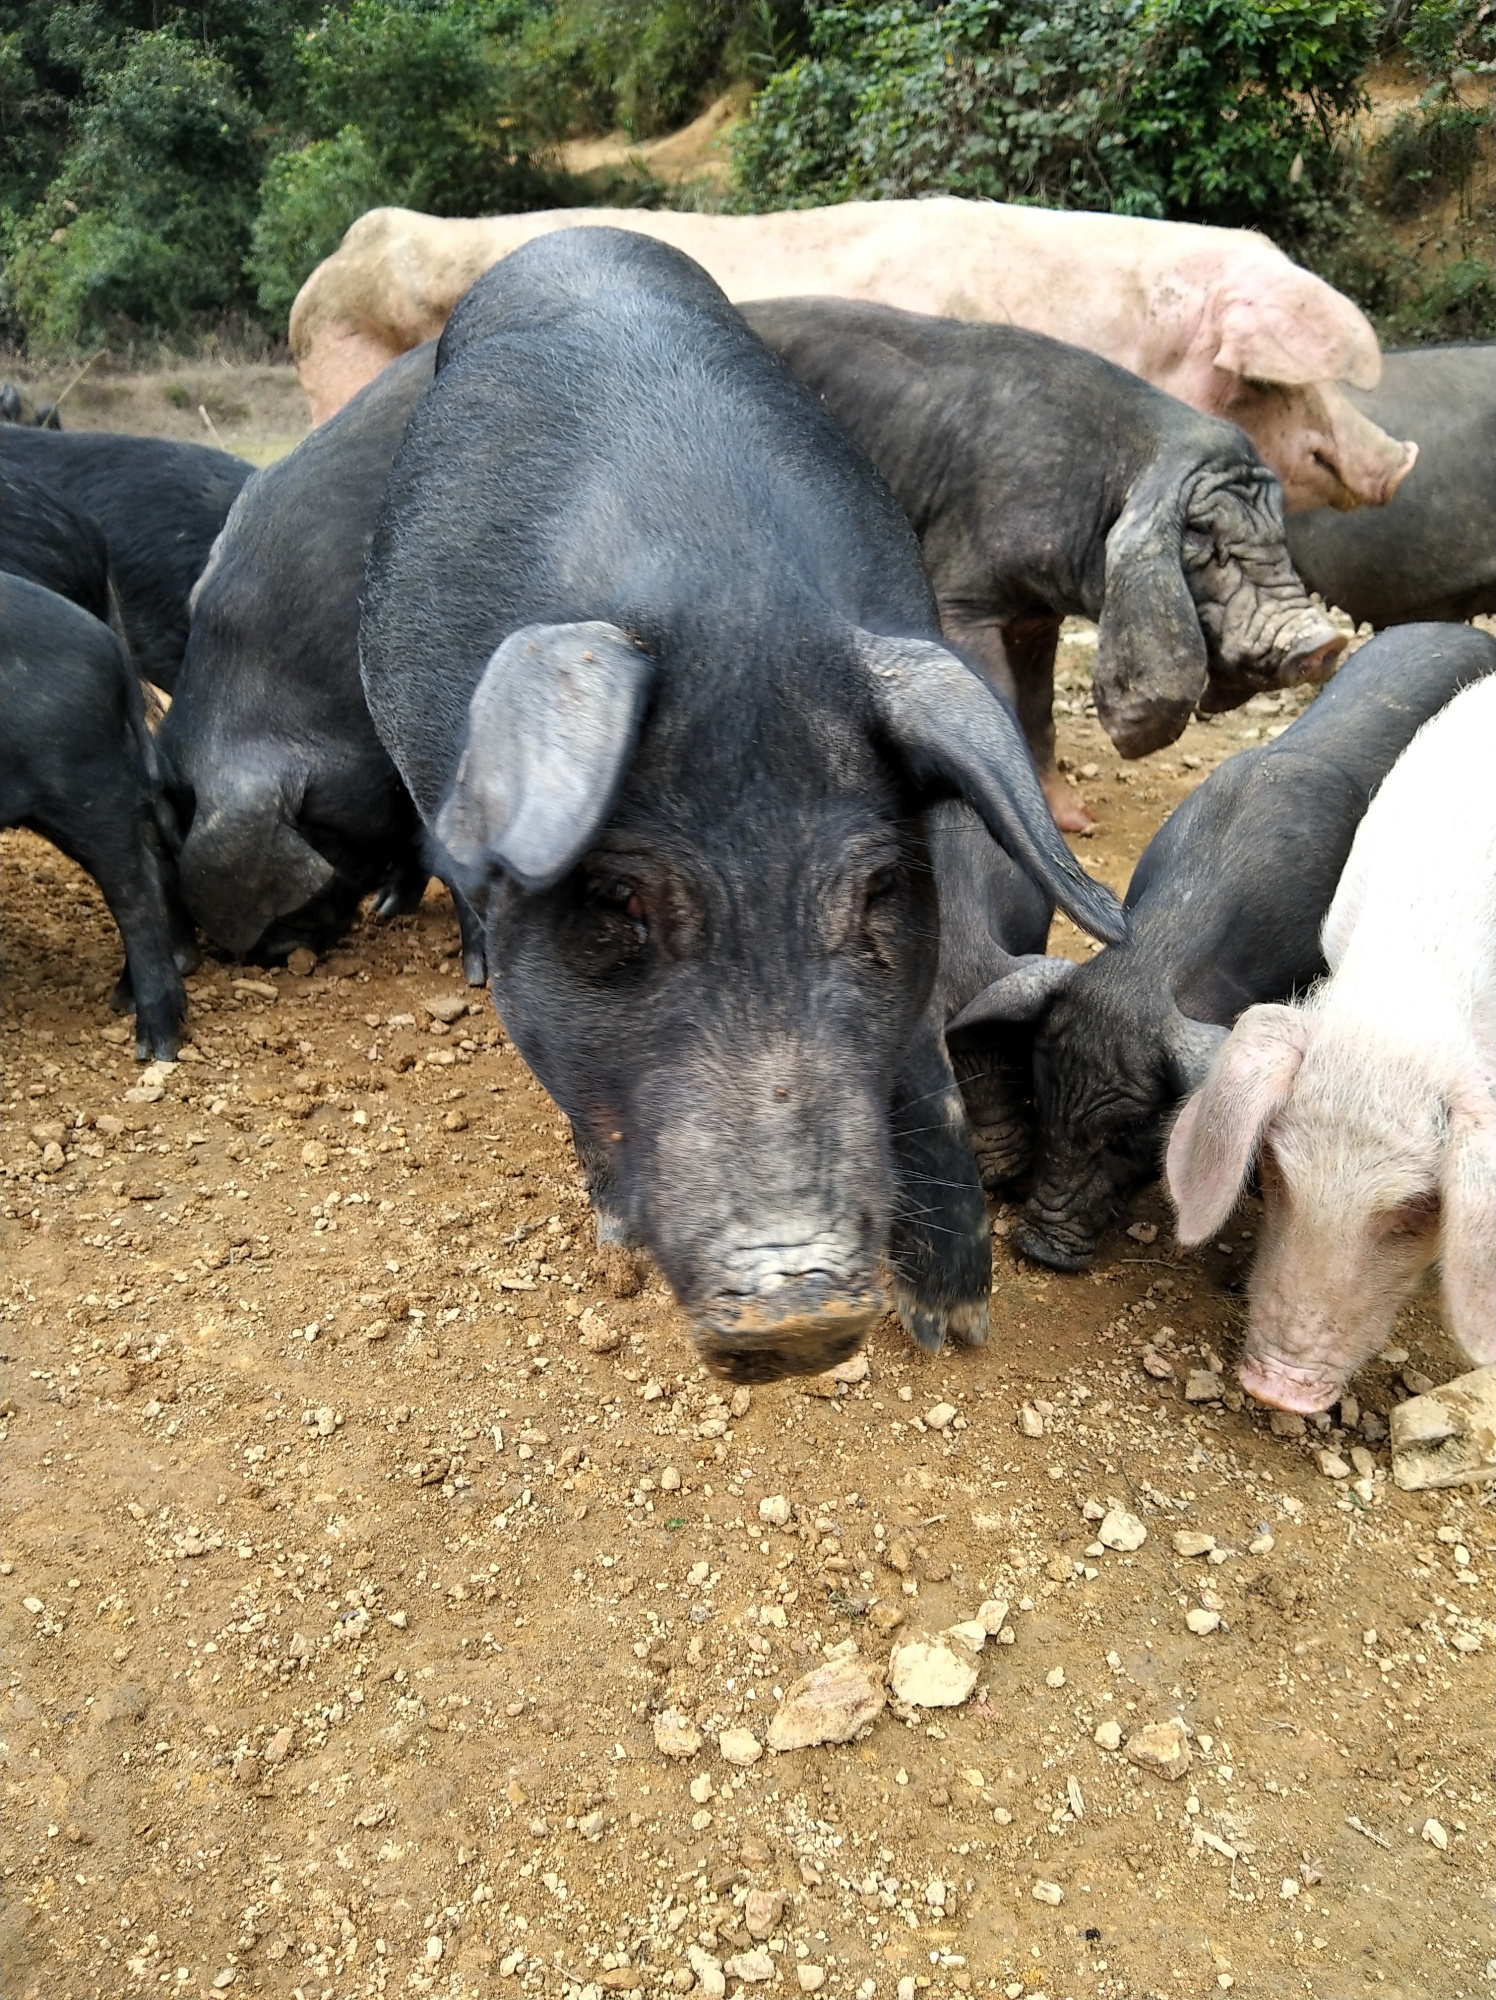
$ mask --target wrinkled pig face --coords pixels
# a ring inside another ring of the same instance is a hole
[[[1355,1372],[1390,1339],[1396,1313],[1438,1255],[1440,1210],[1437,1180],[1438,1143],[1432,1106],[1409,1108],[1415,1129],[1386,1127],[1387,1104],[1368,1105],[1362,1131],[1341,1093],[1334,1107],[1336,1129],[1314,1129],[1319,1120],[1297,1109],[1286,1130],[1271,1131],[1263,1143],[1260,1170],[1265,1218],[1249,1288],[1250,1325],[1238,1373],[1243,1386],[1261,1402],[1309,1415],[1332,1407]]]
[[[601,841],[557,888],[528,897],[500,886],[489,906],[496,1002],[521,1051],[567,1112],[591,1161],[600,1234],[648,1244],[693,1322],[699,1351],[719,1371],[743,1381],[820,1371],[850,1354],[887,1305],[879,1267],[895,1198],[889,1132],[890,1092],[935,972],[937,917],[923,836],[886,779],[812,808],[764,790],[713,822],[679,798],[664,807],[635,781]]]
[[[1183,546],[1186,575],[1206,640],[1212,686],[1244,698],[1258,690],[1326,680],[1347,641],[1312,603],[1293,568],[1284,537],[1282,505],[1276,482],[1264,471],[1252,476],[1235,469],[1201,476],[1189,498]],[[1227,700],[1211,703],[1207,695],[1203,710],[1231,705]]]
[[[1013,1238],[1024,1254],[1060,1270],[1083,1270],[1094,1257],[1102,1233],[1116,1218],[1129,1198],[1158,1174],[1159,1119],[1176,1092],[1156,1031],[1124,1010],[1097,1006],[1091,980],[1079,979],[1052,1006],[1034,1047],[1034,1082],[1038,1113],[1035,1184]]]

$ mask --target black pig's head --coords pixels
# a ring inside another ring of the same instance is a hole
[[[882,1260],[899,1197],[890,1133],[890,1100],[936,974],[937,916],[921,814],[935,796],[965,796],[1003,843],[1086,925],[1116,937],[1120,915],[1057,841],[1012,711],[951,653],[927,641],[880,638],[849,628],[787,639],[758,675],[705,703],[682,671],[662,672],[650,634],[598,623],[525,627],[498,647],[472,696],[460,759],[434,828],[487,911],[496,1003],[519,1048],[571,1118],[606,1238],[647,1244],[691,1317],[699,1350],[718,1371],[744,1381],[821,1370],[850,1354],[886,1305]]]
[[[1212,454],[1162,459],[1139,481],[1107,539],[1105,583],[1094,684],[1099,719],[1124,757],[1140,757],[1177,739],[1196,707],[1207,713],[1237,705],[1259,690],[1327,679],[1346,641],[1309,597],[1292,566],[1285,538],[1280,487],[1243,439],[1221,427],[1230,442]]]

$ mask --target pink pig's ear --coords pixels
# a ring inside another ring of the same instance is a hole
[[[1477,1364],[1496,1360],[1496,1106],[1488,1090],[1477,1085],[1471,1101],[1455,1105],[1451,1118],[1450,1139],[1442,1184],[1441,1249],[1443,1288],[1451,1333]]]
[[[1217,328],[1219,346],[1213,362],[1218,369],[1256,380],[1300,386],[1319,381],[1344,381],[1364,390],[1375,386],[1381,374],[1381,358],[1374,331],[1359,309],[1325,282],[1297,266],[1276,260],[1247,272],[1222,305]]]
[[[1247,1009],[1219,1053],[1203,1086],[1188,1100],[1170,1136],[1166,1161],[1167,1182],[1177,1211],[1177,1235],[1182,1244],[1196,1244],[1217,1231],[1230,1214],[1252,1163],[1265,1127],[1286,1101],[1300,1065],[1310,1030],[1308,1015],[1293,1007],[1262,1005]]]

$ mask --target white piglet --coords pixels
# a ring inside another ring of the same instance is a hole
[[[1221,1230],[1257,1158],[1266,1219],[1249,1289],[1250,1322],[1239,1373],[1243,1387],[1265,1403],[1310,1414],[1331,1407],[1354,1372],[1386,1342],[1398,1308],[1438,1258],[1447,1327],[1474,1360],[1496,1360],[1496,677],[1468,687],[1421,730],[1383,783],[1358,831],[1321,935],[1331,976],[1299,1005],[1257,1005],[1245,1011],[1174,1127],[1166,1157],[1181,1242],[1196,1244]]]

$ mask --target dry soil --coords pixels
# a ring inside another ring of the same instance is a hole
[[[35,837],[0,839],[6,916],[4,1157],[3,1984],[6,2000],[253,1993],[297,1999],[687,1991],[691,1958],[771,1971],[735,1993],[866,1995],[1445,2000],[1491,1992],[1493,1526],[1489,1493],[1401,1494],[1366,1431],[1282,1436],[1241,1399],[1186,1403],[1185,1375],[1231,1355],[1255,1214],[1202,1255],[1177,1254],[1157,1191],[1091,1275],[1058,1277],[1017,1260],[994,1209],[993,1336],[984,1350],[922,1357],[889,1319],[872,1340],[867,1381],[727,1391],[695,1366],[681,1317],[656,1280],[621,1299],[602,1281],[566,1126],[479,996],[450,1026],[432,1018],[464,1000],[451,907],[434,891],[414,917],[363,927],[308,977],[209,962],[191,982],[194,1038],[177,1067],[143,1074],[106,1003],[120,949],[94,885]],[[942,1628],[996,1597],[1011,1608],[960,1708],[884,1713],[861,1742],[726,1765],[714,1735],[764,1725],[793,1681],[846,1639],[881,1664],[893,1637]],[[1221,756],[1287,721],[1299,698],[1260,700],[1140,766],[1121,766],[1086,711],[1083,647],[1068,647],[1062,742],[1102,820],[1079,851],[1118,888],[1152,830]],[[1413,1384],[1461,1370],[1430,1302],[1402,1316],[1395,1347],[1355,1385],[1366,1428]],[[1179,1717],[1190,1731],[1191,1768],[1169,1783],[1096,1739]],[[1135,1553],[1102,1552],[1085,1504],[1119,1502],[1148,1529]],[[657,1753],[652,1718],[668,1706],[696,1721],[704,1747],[683,1764]],[[1325,1476],[1323,1449],[1372,1451],[1367,1478]],[[1216,1558],[1175,1553],[1183,1529],[1215,1538]],[[786,1498],[786,1525],[765,1525],[760,1500]],[[1201,1637],[1184,1620],[1204,1606],[1222,1621]]]

